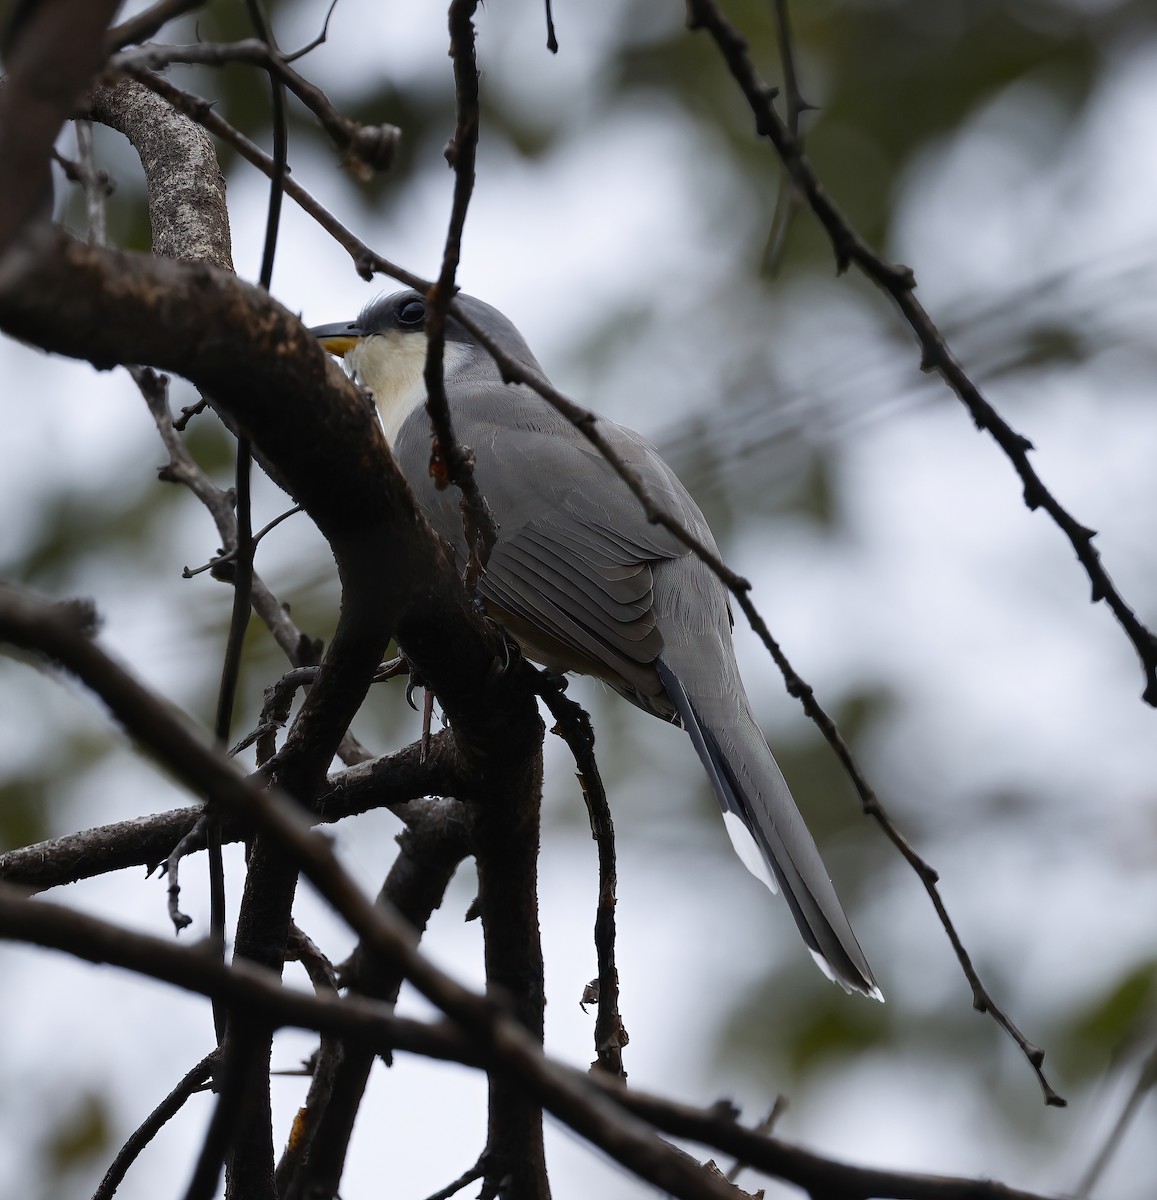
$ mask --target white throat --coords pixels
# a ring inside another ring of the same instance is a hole
[[[424,375],[428,341],[423,332],[403,333],[397,330],[366,338],[347,353],[344,360],[353,378],[371,393],[377,406],[387,442],[392,447],[403,424],[414,410],[424,405],[426,398]],[[468,346],[448,341],[444,347],[443,365],[444,375],[449,376],[465,362],[470,352]]]

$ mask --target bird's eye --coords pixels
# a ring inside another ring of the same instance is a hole
[[[404,329],[420,329],[424,323],[425,313],[425,303],[419,299],[412,299],[405,302],[398,311],[398,325]]]

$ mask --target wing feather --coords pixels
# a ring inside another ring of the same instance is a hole
[[[628,487],[573,426],[528,389],[480,382],[468,401],[454,404],[453,417],[461,442],[486,450],[477,455],[477,479],[499,522],[500,536],[479,589],[482,598],[524,626],[515,633],[533,656],[563,668],[567,648],[589,669],[614,683],[617,673],[628,686],[623,693],[636,701],[663,693],[651,665],[664,648],[654,611],[652,564],[687,552],[663,527],[652,525]],[[400,428],[393,449],[430,520],[464,561],[461,519],[453,492],[436,490],[428,475],[429,429],[425,413],[418,409]],[[651,492],[702,536],[711,537],[693,502],[650,444],[634,433],[604,421],[600,427],[619,454],[644,475]],[[539,655],[528,632],[541,631],[545,652]]]

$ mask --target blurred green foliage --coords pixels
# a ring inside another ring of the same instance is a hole
[[[1065,1069],[1075,1077],[1084,1079],[1100,1077],[1108,1063],[1126,1061],[1140,1051],[1149,1052],[1157,1033],[1157,959],[1136,965],[1106,990],[1095,996],[1079,1010],[1073,1013],[1057,1032],[1057,1042],[1063,1049]]]
[[[54,1125],[48,1130],[42,1147],[42,1161],[45,1165],[45,1200],[76,1194],[76,1174],[104,1163],[115,1149],[112,1138],[114,1125],[106,1099],[96,1091],[88,1091],[68,1097],[58,1111]]]

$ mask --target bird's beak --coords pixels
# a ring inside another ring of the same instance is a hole
[[[310,328],[310,332],[318,339],[325,350],[336,357],[341,358],[363,341],[366,335],[356,322],[343,322]]]

